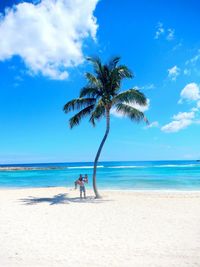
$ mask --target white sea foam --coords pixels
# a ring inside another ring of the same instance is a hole
[[[157,165],[141,166],[137,166],[133,165],[127,166],[110,166],[106,168],[115,169],[119,169],[134,168],[177,168],[181,167],[179,168],[184,167],[200,167],[200,164],[185,164],[181,165],[177,164],[166,164],[162,165]]]
[[[92,166],[70,166],[72,167],[67,167],[67,169],[91,169],[94,167]],[[98,168],[104,168],[104,166],[103,165],[99,165],[99,166],[96,167]]]
[[[174,164],[170,164],[168,165],[161,165],[153,166],[151,167],[161,168],[165,168],[165,167],[169,168],[172,167],[170,168],[183,167],[199,167],[200,165],[200,164],[188,164],[178,165],[176,164],[172,165]]]
[[[148,168],[148,166],[110,166],[106,168],[117,169],[130,168]]]

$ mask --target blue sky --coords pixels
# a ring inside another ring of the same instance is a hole
[[[0,120],[1,124],[0,139],[0,163],[86,161],[93,161],[95,154],[105,130],[105,123],[103,119],[94,129],[85,119],[79,127],[70,130],[68,126],[69,116],[62,112],[63,105],[70,99],[77,97],[80,89],[85,84],[84,71],[93,69],[84,61],[85,56],[92,55],[99,55],[104,61],[115,55],[120,55],[122,62],[128,66],[135,74],[135,79],[123,83],[123,89],[138,87],[145,93],[151,103],[145,112],[151,124],[148,128],[143,124],[135,124],[127,119],[113,114],[111,120],[111,131],[100,160],[154,160],[177,159],[195,159],[200,158],[199,146],[200,118],[199,114],[200,102],[200,18],[198,12],[200,5],[198,0],[153,1],[143,0],[138,1],[124,0],[122,5],[122,1],[90,0],[61,0],[25,1],[0,1],[1,20],[0,25],[1,42],[0,47]]]

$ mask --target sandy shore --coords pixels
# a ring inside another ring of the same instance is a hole
[[[142,192],[120,191],[102,191],[103,200],[94,200],[88,191],[89,199],[80,201],[78,197],[78,191],[62,188],[41,188],[39,189],[24,189],[0,190],[0,266],[38,267],[43,266],[47,267],[60,266],[66,267],[105,266],[128,267],[132,266],[141,267],[185,267],[200,266],[200,192]]]

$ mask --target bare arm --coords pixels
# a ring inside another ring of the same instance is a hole
[[[81,184],[81,183],[79,179],[75,182],[79,185]]]

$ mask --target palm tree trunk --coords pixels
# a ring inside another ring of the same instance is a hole
[[[96,177],[97,165],[101,151],[106,140],[109,133],[110,127],[110,109],[107,109],[106,112],[106,131],[104,136],[102,140],[96,155],[94,163],[93,174],[93,189],[95,194],[95,198],[101,198],[101,197],[98,192],[96,184]]]

